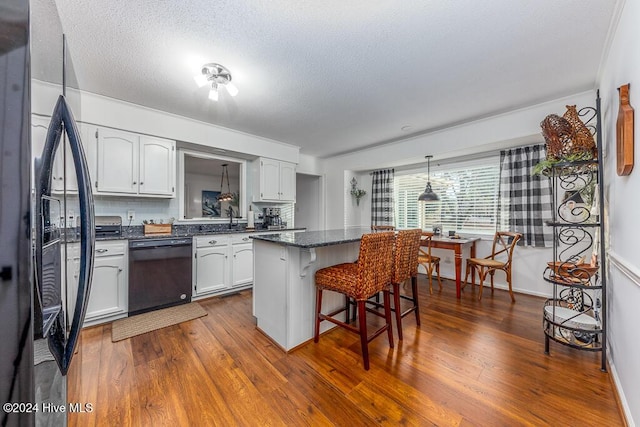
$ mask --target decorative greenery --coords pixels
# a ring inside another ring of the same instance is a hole
[[[580,152],[578,153],[571,154],[561,158],[548,158],[535,165],[532,170],[531,175],[543,175],[549,177],[551,174],[551,169],[558,166],[562,166],[559,171],[559,174],[565,174],[574,173],[584,168],[584,165],[571,165],[571,163],[593,160],[592,154],[588,152]],[[563,165],[566,164],[566,167]]]
[[[350,193],[350,194],[356,198],[357,205],[359,206],[359,202],[361,198],[365,195],[366,195],[366,191],[362,189],[354,188],[353,187]]]

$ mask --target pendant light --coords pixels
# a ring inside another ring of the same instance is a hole
[[[428,171],[428,175],[426,187],[423,193],[419,195],[418,201],[428,202],[439,201],[439,198],[437,194],[433,192],[430,181],[430,159],[434,156],[430,155],[424,156],[427,160]]]
[[[230,186],[228,174],[228,170],[227,168],[228,164],[222,164],[222,168],[223,168],[221,176],[221,182],[220,193],[217,198],[217,201],[230,201],[233,199],[233,195],[230,191]],[[226,174],[227,186],[228,189],[226,193],[223,193],[223,186],[225,174]]]

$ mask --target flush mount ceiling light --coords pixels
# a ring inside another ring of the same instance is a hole
[[[233,198],[233,193],[230,192],[230,184],[228,174],[228,170],[227,168],[228,164],[222,164],[222,168],[223,168],[221,176],[221,180],[220,193],[217,198],[217,200],[221,202],[224,201],[231,201]],[[226,173],[227,187],[228,189],[226,193],[223,193],[223,186],[225,175]]]
[[[200,88],[210,83],[211,87],[209,94],[209,98],[213,101],[218,101],[218,93],[220,86],[224,87],[230,95],[235,97],[238,93],[237,87],[231,82],[232,77],[228,69],[221,65],[216,63],[208,63],[202,66],[201,74],[195,76],[194,79],[196,83]]]
[[[418,201],[431,202],[435,201],[439,201],[439,198],[437,194],[433,192],[430,181],[430,159],[434,156],[428,155],[424,157],[427,159],[428,173],[428,177],[426,187],[424,192],[419,196]]]

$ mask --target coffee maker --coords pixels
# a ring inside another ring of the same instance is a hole
[[[264,222],[268,230],[272,230],[283,229],[287,226],[282,221],[280,217],[281,212],[279,208],[268,207],[263,209]]]

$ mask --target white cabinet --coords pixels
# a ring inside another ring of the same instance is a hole
[[[95,129],[95,169],[94,190],[96,194],[128,195],[162,197],[175,197],[176,162],[175,157],[175,141],[141,135],[135,133],[101,127]]]
[[[245,234],[199,236],[194,238],[193,281],[193,297],[199,297],[205,295],[224,293],[251,286],[253,279],[253,248],[251,239]]]
[[[145,136],[140,136],[139,163],[139,194],[146,195],[162,195],[175,197],[175,177],[176,171],[175,148],[175,142],[173,141]]]
[[[80,264],[80,243],[72,243],[67,244],[66,257],[66,262],[61,262],[62,270],[62,278],[66,279],[65,286],[65,293],[66,301],[64,305],[67,307],[66,322],[68,329],[71,325],[75,310]],[[65,249],[63,245],[61,248],[61,260],[65,260]]]
[[[254,172],[255,180],[253,200],[257,202],[264,201],[291,202],[295,201],[295,185],[296,181],[295,168],[295,164],[266,158],[259,158],[254,163]]]
[[[94,182],[96,193],[121,193],[138,194],[138,166],[139,136],[131,133],[105,128],[101,128],[96,131],[97,144],[96,165],[96,176]]]
[[[128,309],[128,293],[127,250],[128,244],[126,240],[115,240],[113,241],[100,241],[96,242],[93,274],[88,306],[86,310],[84,326],[107,322],[119,318],[126,317]],[[68,244],[66,268],[67,289],[68,323],[72,321],[77,293],[80,258],[80,247],[79,243]],[[64,248],[62,256],[64,260]]]
[[[96,242],[93,277],[89,301],[85,318],[85,322],[107,318],[112,321],[115,316],[124,317],[127,313],[128,307],[127,252],[127,241],[114,241]]]
[[[66,142],[66,154],[64,150],[66,138],[61,138],[59,145],[54,157],[54,161],[52,171],[52,192],[60,193],[65,190],[65,177],[66,179],[66,192],[77,192],[77,183],[72,155],[68,142]],[[41,158],[50,121],[50,117],[32,115],[31,126],[32,154],[32,158]],[[35,177],[33,169],[32,172],[32,182],[35,187]],[[64,160],[65,154],[67,158],[66,167]]]
[[[204,237],[195,237],[196,243],[194,246],[194,263],[193,267],[194,295],[199,295],[211,293],[228,289],[228,236],[206,236]]]
[[[232,240],[231,250],[232,256],[232,277],[231,286],[236,287],[253,284],[253,244],[248,236],[243,236]]]

